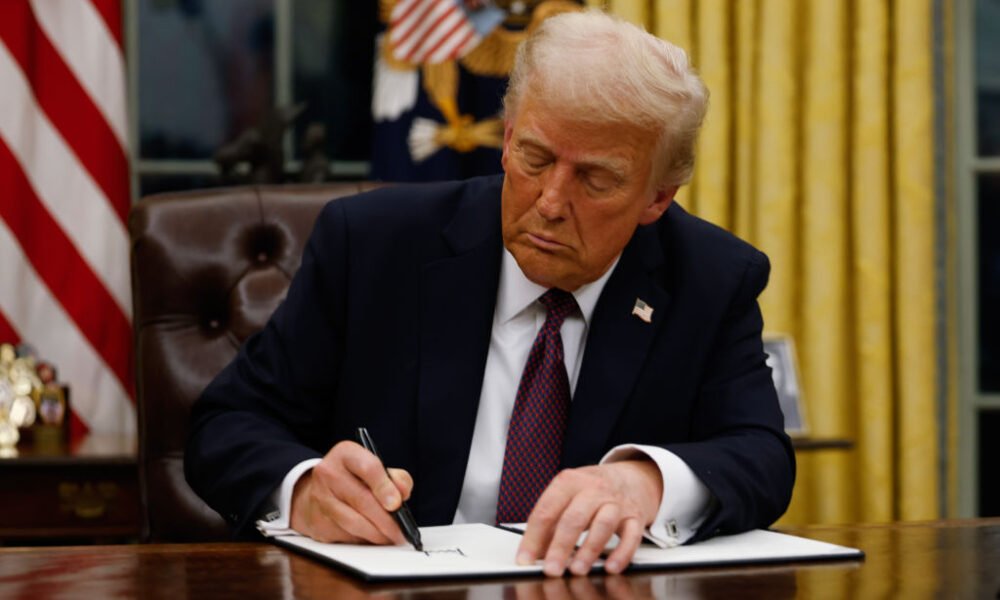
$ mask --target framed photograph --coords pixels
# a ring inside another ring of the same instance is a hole
[[[807,435],[808,431],[803,405],[794,344],[792,336],[781,334],[765,334],[763,338],[764,349],[768,356],[767,363],[772,370],[772,375],[783,414],[785,431],[792,437],[801,437]]]

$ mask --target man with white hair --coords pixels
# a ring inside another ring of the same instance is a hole
[[[687,214],[672,198],[691,175],[696,137],[707,106],[707,92],[681,50],[603,12],[587,11],[548,18],[520,48],[505,100],[504,176],[428,185],[390,187],[328,204],[319,218],[286,300],[262,332],[251,339],[196,403],[186,463],[187,480],[238,532],[251,531],[255,520],[269,513],[272,523],[324,541],[403,543],[402,533],[389,514],[406,498],[419,524],[527,521],[517,561],[543,560],[547,575],[586,574],[614,532],[621,541],[605,562],[611,574],[626,568],[643,536],[665,546],[769,525],[783,513],[790,499],[796,466],[761,343],[762,320],[756,298],[767,284],[767,257],[724,231]],[[372,431],[390,474],[378,459],[351,439],[360,425]]]

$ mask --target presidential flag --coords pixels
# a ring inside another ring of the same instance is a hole
[[[526,30],[558,12],[581,9],[579,4],[565,0],[538,0],[518,2],[486,0],[381,0],[381,17],[387,29],[377,42],[372,105],[374,133],[371,178],[392,181],[418,181],[452,179],[502,172],[500,161],[503,135],[502,99],[517,47],[527,37]]]
[[[78,427],[97,432],[134,432],[136,424],[131,377],[131,312],[126,217],[129,207],[125,77],[121,5],[119,0],[1,0],[0,5],[0,341],[27,342],[58,369],[59,380],[70,386],[71,405]]]

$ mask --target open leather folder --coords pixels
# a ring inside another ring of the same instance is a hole
[[[386,546],[322,543],[294,533],[272,537],[271,541],[327,562],[367,581],[433,579],[541,575],[543,571],[541,563],[525,566],[516,565],[515,558],[521,535],[512,530],[483,524],[462,524],[420,528],[425,551],[417,551],[410,545]],[[666,548],[643,544],[637,551],[628,570],[658,569],[821,560],[863,559],[864,553],[857,549],[764,530],[755,530],[737,535],[717,537],[695,544]],[[603,572],[603,561],[598,560],[592,572]]]

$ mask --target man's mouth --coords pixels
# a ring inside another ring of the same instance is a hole
[[[547,236],[528,232],[526,235],[536,247],[543,250],[550,251],[554,251],[559,250],[565,247],[565,245]]]

